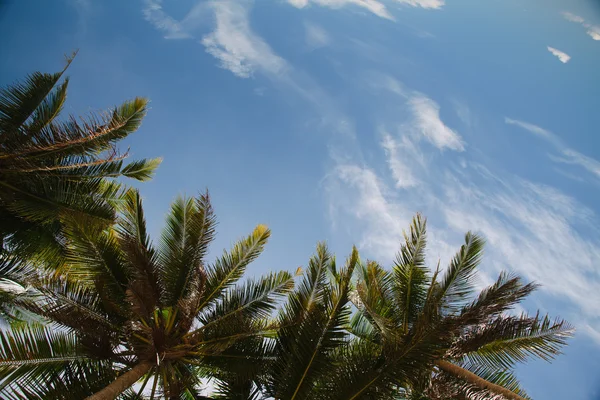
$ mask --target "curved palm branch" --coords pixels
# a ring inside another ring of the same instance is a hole
[[[50,323],[36,338],[38,342],[24,342],[16,348],[8,346],[4,357],[11,367],[2,378],[10,378],[11,388],[0,389],[0,393],[23,394],[28,387],[40,388],[29,392],[31,398],[42,398],[42,393],[53,393],[72,382],[70,372],[74,362],[92,363],[95,367],[89,370],[90,379],[98,374],[98,385],[84,395],[92,399],[105,399],[126,396],[126,390],[139,380],[152,393],[170,398],[197,398],[201,374],[215,378],[240,377],[240,366],[259,365],[270,358],[269,337],[274,335],[275,325],[271,315],[280,299],[292,290],[295,277],[284,271],[235,285],[247,267],[262,251],[271,232],[260,224],[252,234],[237,243],[213,264],[205,261],[208,246],[214,235],[215,221],[208,194],[192,199],[179,199],[173,204],[160,247],[154,248],[147,233],[140,194],[131,189],[124,196],[116,229],[103,229],[96,224],[89,224],[86,216],[72,216],[64,231],[67,238],[66,276],[38,274],[27,281],[34,294],[17,300],[20,306]],[[44,360],[46,368],[27,369],[31,356]],[[245,378],[247,384],[258,381],[254,372]],[[104,365],[120,373],[101,373]],[[68,347],[60,342],[68,339],[74,342]],[[62,356],[55,363],[49,354]],[[6,343],[13,343],[15,339],[6,339]]]
[[[0,229],[0,238],[3,250],[16,251],[22,255],[42,254],[45,258],[58,256],[64,251],[64,238],[61,233],[62,217],[78,214],[87,215],[104,224],[112,222],[115,216],[114,205],[122,193],[120,185],[107,179],[126,177],[144,181],[151,177],[160,160],[138,160],[128,164],[123,163],[128,154],[119,154],[116,147],[118,142],[138,129],[146,112],[147,100],[139,98],[127,102],[102,115],[93,115],[86,119],[78,120],[74,117],[59,120],[67,95],[68,79],[59,82],[74,57],[70,57],[64,69],[54,75],[37,72],[30,75],[22,82],[11,85],[0,91],[0,217],[3,223]]]

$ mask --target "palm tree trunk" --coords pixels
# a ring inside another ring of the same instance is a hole
[[[443,360],[439,360],[435,363],[440,369],[450,374],[466,381],[469,383],[482,389],[488,390],[495,393],[503,396],[507,399],[514,400],[525,400],[524,398],[513,392],[499,385],[494,384],[463,368],[449,362]]]
[[[117,396],[137,382],[145,374],[150,370],[153,364],[150,362],[141,362],[125,373],[117,378],[117,379],[100,391],[86,398],[86,400],[114,400]]]

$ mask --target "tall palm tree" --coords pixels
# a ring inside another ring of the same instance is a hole
[[[432,275],[425,265],[426,221],[418,214],[414,219],[392,269],[388,271],[373,261],[357,269],[358,280],[352,297],[358,311],[352,318],[351,328],[354,338],[342,354],[329,383],[339,399],[377,398],[440,399],[521,399],[528,398],[513,374],[514,365],[532,357],[550,360],[558,353],[572,331],[571,325],[561,319],[551,320],[548,316],[512,315],[509,311],[536,289],[535,283],[524,284],[518,276],[502,273],[495,283],[474,296],[473,279],[481,259],[484,242],[478,235],[466,233],[465,242],[443,273],[437,268]]]
[[[322,383],[326,380],[336,359],[337,352],[347,345],[348,334],[346,328],[350,321],[351,309],[349,298],[351,287],[351,278],[354,270],[360,262],[357,248],[353,249],[343,268],[337,268],[335,259],[328,251],[324,244],[320,244],[315,255],[310,261],[305,275],[295,291],[291,293],[278,319],[278,331],[271,350],[272,358],[263,377],[262,391],[267,397],[292,400],[328,398],[332,395]]]
[[[0,393],[3,398],[54,399],[75,398],[104,399],[123,398],[149,392],[151,398],[160,395],[170,399],[198,398],[199,377],[231,376],[264,360],[269,349],[262,337],[273,333],[273,321],[269,318],[279,297],[293,289],[294,277],[286,272],[272,273],[264,277],[235,285],[251,262],[261,253],[271,233],[264,225],[257,226],[252,233],[209,265],[205,260],[208,247],[215,234],[215,219],[208,194],[189,199],[179,198],[173,203],[158,247],[153,246],[147,234],[140,195],[131,189],[125,196],[117,228],[108,230],[87,223],[87,217],[79,215],[66,225],[68,275],[64,277],[51,276],[29,280],[37,295],[33,300],[30,295],[16,300],[19,306],[38,316],[46,325],[28,324],[0,334]],[[134,393],[132,387],[137,381],[139,385]]]
[[[63,119],[59,118],[67,97],[68,78],[60,80],[74,57],[70,57],[62,71],[52,74],[36,72],[30,75],[23,81],[8,86],[0,91],[0,221],[0,262],[6,262],[7,252],[30,256],[43,253],[44,258],[62,253],[64,239],[61,234],[62,219],[78,214],[85,214],[106,225],[112,223],[115,217],[114,202],[123,192],[114,178],[125,177],[143,181],[149,179],[159,163],[159,159],[134,161],[128,164],[123,163],[128,153],[119,153],[116,146],[119,141],[138,129],[146,112],[147,99],[138,98],[128,101],[108,112],[79,119],[72,116]]]

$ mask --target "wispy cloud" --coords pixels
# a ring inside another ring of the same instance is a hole
[[[583,26],[587,30],[586,32],[593,40],[600,41],[600,26],[589,23],[582,17],[568,12],[563,12],[562,14],[564,18],[571,22],[577,23]]]
[[[163,11],[162,4],[162,0],[144,0],[145,6],[143,10],[143,14],[146,20],[153,24],[156,28],[164,33],[166,39],[180,39],[189,38],[192,36],[182,28],[182,24]]]
[[[415,145],[408,136],[402,136],[399,141],[395,139],[388,133],[383,130],[381,144],[386,154],[388,164],[395,182],[395,187],[399,188],[412,187],[416,186],[419,182],[414,173],[412,168],[403,160],[405,159],[404,152],[412,152],[414,158],[414,153],[418,151]]]
[[[463,151],[464,147],[461,137],[457,132],[447,126],[440,118],[440,107],[435,101],[421,94],[414,94],[408,102],[414,117],[414,126],[427,140],[439,149],[447,148],[452,150]]]
[[[254,33],[250,27],[248,16],[249,11],[247,6],[234,1],[223,1],[210,2],[210,6],[214,11],[216,27],[212,33],[203,37],[202,42],[208,52],[220,61],[220,66],[229,70],[239,77],[246,78],[250,77],[255,69],[259,68],[271,74],[279,74],[285,69],[287,64],[285,60],[277,55],[263,39]]]
[[[566,146],[557,135],[545,129],[533,124],[526,122],[513,119],[507,117],[505,119],[505,123],[517,126],[549,142],[556,150],[560,152],[560,156],[549,156],[554,161],[569,164],[577,165],[585,169],[596,176],[600,178],[600,162],[597,160],[582,154],[577,151]]]
[[[397,170],[390,164],[390,174],[380,173],[369,165],[353,163],[338,165],[331,171],[328,184],[330,207],[337,211],[336,226],[360,233],[359,245],[365,253],[385,262],[390,261],[398,248],[402,229],[406,227],[415,212],[420,211],[429,217],[431,238],[430,261],[433,265],[440,256],[443,264],[448,262],[452,253],[458,248],[463,233],[474,228],[487,239],[486,254],[482,267],[485,281],[502,270],[511,270],[542,284],[542,294],[576,306],[577,311],[569,318],[589,326],[589,335],[597,337],[600,332],[600,311],[596,308],[600,300],[600,274],[597,269],[600,258],[600,244],[596,239],[598,218],[591,210],[573,198],[553,187],[538,184],[510,175],[494,173],[481,164],[468,160],[469,154],[465,153],[466,159],[459,163],[447,159],[437,166],[435,174],[420,174],[418,186],[397,185]],[[390,141],[387,137],[381,144],[383,152],[389,156]],[[403,161],[410,164],[418,162],[407,151],[403,156]],[[396,189],[389,187],[387,181],[392,181]]]
[[[419,7],[427,9],[441,9],[445,4],[445,0],[395,0],[398,2],[407,5],[415,7]]]
[[[547,48],[549,52],[553,54],[555,56],[563,63],[567,63],[571,58],[569,55],[564,52],[552,47],[548,46]]]
[[[356,6],[367,10],[375,15],[385,19],[394,20],[394,17],[389,12],[383,3],[377,0],[288,0],[288,3],[298,8],[303,8],[311,4],[337,9],[347,6]]]
[[[320,48],[327,46],[331,43],[331,39],[328,33],[320,26],[314,23],[306,22],[305,25],[305,29],[306,33],[305,38],[307,45],[312,49]]]
[[[409,110],[412,117],[410,121],[405,122],[405,128],[418,140],[424,139],[436,147],[441,150],[448,149],[456,151],[464,151],[464,143],[460,134],[455,130],[447,126],[442,120],[440,114],[440,108],[439,104],[427,96],[417,91],[411,90],[392,76],[385,74],[370,74],[368,78],[370,86],[377,91],[386,90],[396,95],[405,102],[404,106]]]

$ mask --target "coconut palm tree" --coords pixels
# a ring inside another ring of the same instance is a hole
[[[36,293],[16,300],[17,304],[40,319],[40,324],[28,324],[0,334],[0,393],[2,398],[55,399],[101,399],[126,398],[144,393],[153,398],[160,395],[170,399],[198,398],[199,377],[231,376],[261,363],[269,353],[267,342],[261,338],[274,332],[274,324],[270,317],[279,297],[293,289],[294,277],[287,272],[271,273],[261,278],[235,285],[251,262],[262,252],[271,232],[262,224],[209,265],[205,260],[209,244],[215,235],[215,217],[207,194],[188,199],[178,198],[172,205],[159,246],[153,246],[148,236],[140,196],[135,190],[126,193],[116,229],[107,229],[87,223],[88,217],[77,214],[65,224],[68,275],[60,277],[52,276],[30,278],[28,282]]]
[[[495,283],[474,296],[473,283],[484,245],[483,239],[472,233],[466,233],[465,243],[451,261],[449,266],[442,274],[438,266],[432,275],[425,265],[426,221],[418,214],[414,219],[392,269],[388,272],[375,262],[370,262],[356,269],[358,278],[352,297],[358,311],[352,318],[351,331],[354,337],[341,353],[327,385],[338,399],[379,398],[400,399],[523,399],[528,397],[513,374],[514,365],[533,357],[550,360],[558,353],[573,330],[564,320],[552,320],[547,316],[513,315],[509,311],[537,288],[533,283],[524,284],[518,276],[502,273]]]
[[[138,129],[146,112],[147,100],[140,98],[128,101],[108,112],[79,119],[72,116],[59,120],[67,96],[68,78],[61,80],[73,57],[69,57],[63,71],[52,74],[36,72],[30,75],[23,81],[8,86],[0,91],[0,221],[0,253],[4,260],[7,256],[6,252],[17,253],[22,257],[42,254],[45,261],[51,256],[60,254],[64,248],[64,239],[61,234],[62,219],[67,215],[84,214],[105,225],[112,223],[115,217],[114,202],[123,192],[114,178],[125,177],[143,181],[149,179],[159,163],[159,159],[134,161],[128,164],[123,163],[128,153],[119,153],[116,146],[119,141]]]
[[[278,331],[271,349],[271,362],[267,364],[265,373],[260,377],[264,379],[259,384],[267,398],[286,399],[292,400],[326,398],[332,395],[322,383],[326,380],[330,373],[338,351],[347,345],[348,333],[346,328],[350,321],[351,307],[349,296],[351,288],[351,278],[354,270],[360,262],[357,248],[353,249],[343,268],[338,269],[335,259],[329,252],[323,243],[317,247],[316,255],[311,258],[302,281],[289,297],[278,319]]]

